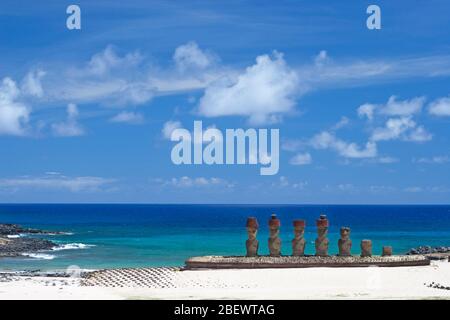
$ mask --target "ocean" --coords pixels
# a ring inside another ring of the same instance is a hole
[[[260,244],[260,254],[267,254],[268,221],[273,212],[281,219],[282,254],[290,254],[293,234],[292,219],[305,219],[307,224],[305,235],[307,241],[306,254],[313,254],[316,234],[315,221],[321,214],[326,214],[330,222],[329,237],[331,254],[336,254],[340,226],[351,227],[352,254],[360,254],[359,244],[362,239],[372,239],[374,254],[380,254],[382,245],[393,245],[394,254],[403,254],[411,248],[423,245],[438,246],[450,246],[450,205],[407,205],[403,206],[347,205],[155,205],[133,204],[0,204],[0,223],[13,223],[46,230],[63,231],[68,234],[44,237],[60,244],[58,249],[21,257],[0,259],[0,270],[64,270],[70,266],[76,266],[82,269],[95,269],[121,267],[167,266],[182,266],[187,257],[202,255],[245,255],[246,230],[245,225],[247,216],[254,216],[258,218],[260,226],[258,237]]]

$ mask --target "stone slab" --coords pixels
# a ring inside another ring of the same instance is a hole
[[[246,269],[269,268],[300,268],[323,267],[368,267],[372,266],[387,267],[416,266],[423,266],[430,265],[430,259],[422,255],[394,255],[385,257],[379,256],[366,257],[354,256],[329,256],[325,257],[311,256],[302,256],[298,257],[294,256],[268,257],[270,256],[247,257],[241,256],[210,256],[192,257],[186,260],[185,265],[185,269]]]

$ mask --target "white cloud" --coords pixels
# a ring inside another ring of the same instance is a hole
[[[395,163],[399,161],[399,159],[393,157],[385,156],[386,157],[381,157],[377,159],[377,162],[383,164],[390,164]]]
[[[433,156],[435,157],[427,158],[425,157],[417,159],[413,159],[413,162],[417,163],[426,164],[441,164],[450,163],[450,157],[448,156]]]
[[[44,91],[42,86],[41,79],[46,75],[45,71],[41,70],[37,69],[39,70],[34,70],[29,72],[25,77],[22,82],[21,91],[25,94],[33,96],[40,98],[44,96]]]
[[[348,158],[371,158],[376,157],[377,153],[377,148],[376,143],[370,141],[366,143],[365,147],[362,148],[355,143],[350,143],[342,140],[338,138],[333,134],[329,132],[325,131],[317,135],[312,138],[310,142],[313,147],[317,149],[331,149],[336,151],[340,156]]]
[[[139,113],[133,112],[122,111],[116,115],[111,118],[110,117],[110,122],[118,123],[139,124],[143,123],[144,119],[143,115]]]
[[[428,109],[430,114],[437,116],[450,116],[450,97],[445,97],[436,100],[431,103],[430,102],[429,109]]]
[[[405,140],[407,141],[418,142],[424,142],[432,140],[433,135],[426,130],[423,126],[420,126],[416,128],[406,136]]]
[[[323,50],[321,50],[317,56],[314,59],[315,66],[320,67],[318,68],[322,67],[329,62],[330,62],[330,57],[329,59],[327,51]]]
[[[82,126],[78,122],[78,109],[76,105],[71,103],[67,107],[67,117],[66,121],[53,124],[52,126],[53,132],[56,136],[67,137],[80,136],[85,134],[84,130]]]
[[[127,53],[125,56],[121,57],[117,54],[112,46],[107,46],[103,51],[92,56],[91,60],[88,63],[87,68],[83,71],[95,75],[103,75],[108,74],[115,69],[122,68],[128,68],[136,66],[140,64],[143,58],[138,52]]]
[[[416,122],[410,117],[402,117],[398,118],[392,118],[387,120],[384,127],[379,127],[374,129],[372,133],[371,140],[374,141],[384,141],[400,139],[405,141],[422,142],[428,141],[432,139],[432,135],[426,131],[426,129],[422,126],[417,126]]]
[[[425,102],[425,97],[416,97],[409,100],[398,101],[395,96],[391,96],[386,104],[380,108],[380,113],[392,116],[406,116],[415,114],[420,113]]]
[[[217,59],[213,54],[203,51],[198,47],[197,43],[193,42],[189,42],[176,48],[173,58],[175,62],[178,69],[182,71],[199,68],[204,69],[213,65]]]
[[[350,122],[350,121],[347,117],[343,116],[344,117],[341,117],[340,121],[333,125],[331,129],[332,131],[336,131],[347,126]]]
[[[287,65],[283,58],[282,54],[274,52],[273,56],[265,55],[258,56],[255,64],[249,67],[234,80],[229,79],[216,82],[207,87],[204,95],[201,99],[199,105],[199,113],[204,116],[208,117],[231,116],[245,116],[249,117],[250,122],[254,124],[260,124],[277,121],[280,114],[292,111],[295,104],[294,98],[297,93],[298,85],[298,79],[296,73],[290,68]]]
[[[359,116],[362,117],[367,117],[368,119],[368,120],[372,121],[374,117],[374,113],[376,108],[376,105],[366,103],[366,104],[361,105],[357,110]]]
[[[299,153],[290,159],[290,164],[295,165],[307,165],[312,163],[312,156],[309,154],[311,153]]]
[[[302,82],[311,89],[334,87],[352,87],[369,85],[375,83],[382,83],[391,82],[414,77],[431,77],[446,76],[450,75],[450,55],[432,56],[427,56],[408,58],[384,59],[368,59],[364,60],[358,59],[348,59],[339,61],[331,58],[326,51],[321,51],[318,56],[314,58],[314,63],[303,65],[296,68]]]
[[[163,186],[170,186],[178,188],[192,188],[194,187],[207,188],[216,186],[219,187],[233,188],[234,184],[231,183],[224,179],[213,177],[209,178],[201,177],[192,178],[187,176],[184,176],[179,178],[172,178],[168,180],[157,179],[157,182],[161,182]]]
[[[61,71],[52,73],[52,77],[49,76],[49,95],[52,101],[73,101],[79,103],[95,102],[110,105],[118,105],[122,106],[143,104],[151,100],[154,95],[154,89],[148,80],[148,69],[142,66],[143,58],[138,52],[128,53],[122,56],[116,53],[113,47],[109,46],[102,52],[94,54],[90,60],[85,66],[63,70],[64,78],[61,82]]]
[[[416,123],[409,117],[403,117],[397,118],[388,119],[384,127],[379,127],[374,130],[372,134],[371,140],[376,141],[391,140],[398,139],[407,131],[411,129],[416,127]]]
[[[368,118],[368,120],[373,120],[374,116],[376,113],[389,116],[410,116],[421,112],[422,109],[425,102],[425,97],[416,97],[409,100],[397,100],[396,96],[391,96],[388,100],[386,104],[373,104],[367,103],[360,106],[357,111],[359,116]]]
[[[43,189],[58,189],[67,190],[73,192],[88,192],[99,191],[106,185],[113,183],[116,180],[99,177],[86,176],[74,177],[68,177],[57,174],[53,174],[42,177],[23,177],[8,179],[0,179],[0,188],[13,189],[15,190],[24,188]]]
[[[303,181],[291,183],[288,179],[288,178],[284,176],[280,176],[277,181],[272,183],[272,187],[277,188],[290,188],[299,190],[303,190],[307,187],[308,183],[307,181]]]
[[[182,128],[182,126],[181,122],[177,121],[169,121],[165,122],[162,130],[162,134],[165,139],[169,139],[170,140],[172,132],[176,129],[181,128]]]
[[[29,117],[31,109],[24,104],[18,101],[18,99],[21,93],[16,84],[11,78],[4,78],[0,86],[0,135],[25,135],[25,127],[29,121]]]
[[[423,187],[419,186],[413,186],[405,188],[404,188],[403,192],[414,193],[421,193],[425,192],[430,193],[450,193],[450,188],[449,188],[445,186],[427,186]]]

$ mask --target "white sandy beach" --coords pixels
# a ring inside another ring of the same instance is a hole
[[[80,286],[81,280],[74,278],[24,277],[15,276],[11,279],[0,282],[0,299],[192,299],[450,299],[450,290],[430,288],[424,285],[433,282],[450,287],[450,262],[438,261],[429,266],[384,268],[375,267],[365,268],[317,268],[293,269],[224,270],[174,271],[170,272],[154,285],[143,287],[124,281],[124,287]]]

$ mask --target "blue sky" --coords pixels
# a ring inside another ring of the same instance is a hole
[[[39,1],[7,1],[0,3],[0,202],[127,202],[172,203],[338,203],[377,204],[449,203],[450,191],[450,97],[450,4],[445,1],[302,1]],[[181,127],[192,130],[194,120],[202,120],[204,127],[229,128],[276,128],[280,130],[280,169],[276,176],[260,176],[258,166],[175,166],[169,157],[174,143],[168,139],[171,129]],[[368,30],[366,9],[372,3],[381,7],[382,30]],[[81,30],[68,30],[66,9],[72,3],[81,7]]]

